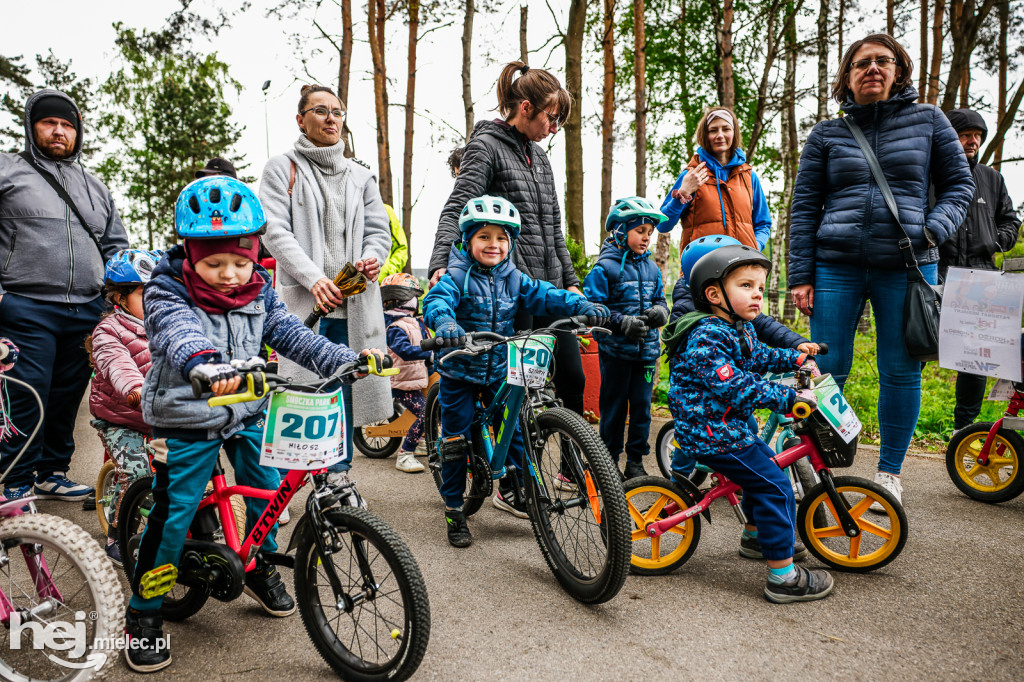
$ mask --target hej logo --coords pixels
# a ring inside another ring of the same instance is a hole
[[[51,621],[47,623],[36,621],[22,622],[22,612],[14,611],[10,618],[10,646],[13,651],[22,649],[24,632],[30,633],[31,648],[41,651],[46,651],[47,658],[56,664],[74,669],[102,668],[107,659],[107,653],[103,651],[94,651],[87,654],[88,646],[86,613],[82,611],[74,612],[75,620],[72,624],[64,621]],[[122,637],[96,638],[94,643],[97,649],[121,649],[127,646],[126,638]],[[169,647],[169,637],[156,643],[158,648]],[[64,660],[51,652],[62,652],[70,660]],[[89,620],[96,620],[95,612],[88,615]]]

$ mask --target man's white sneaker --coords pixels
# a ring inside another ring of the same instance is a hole
[[[396,469],[408,473],[417,473],[425,470],[424,465],[418,461],[413,453],[400,451],[396,461]]]
[[[874,482],[880,485],[893,495],[902,505],[902,494],[903,488],[899,476],[885,472],[877,471],[874,477]],[[881,513],[886,512],[880,503],[876,502],[869,507],[870,511]]]

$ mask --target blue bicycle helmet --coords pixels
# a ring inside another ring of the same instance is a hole
[[[459,225],[463,240],[466,244],[477,229],[486,225],[497,225],[503,227],[512,240],[518,239],[521,229],[521,220],[519,212],[512,203],[501,197],[485,195],[468,201],[460,216]]]
[[[626,233],[642,224],[648,223],[656,227],[668,219],[663,213],[652,205],[646,198],[635,196],[616,200],[607,217],[605,227],[619,247],[624,247],[626,243]]]
[[[144,284],[150,280],[154,269],[163,255],[163,251],[159,250],[150,251],[141,249],[126,249],[120,251],[109,260],[105,267],[105,281],[106,285],[131,284]]]
[[[691,271],[694,265],[705,255],[720,247],[742,245],[737,239],[726,235],[707,235],[691,242],[685,247],[681,255],[681,275],[687,287],[691,287]]]
[[[182,239],[214,239],[263,234],[267,225],[263,208],[258,198],[245,184],[236,179],[224,176],[212,176],[193,181],[180,192],[175,208],[175,231]]]

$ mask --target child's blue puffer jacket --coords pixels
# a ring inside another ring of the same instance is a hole
[[[423,299],[424,320],[429,328],[436,329],[439,318],[453,318],[466,332],[491,331],[507,336],[513,334],[513,321],[520,307],[537,316],[571,316],[584,301],[583,297],[555,287],[547,282],[534,280],[517,269],[508,258],[492,268],[482,267],[456,244],[451,251],[446,273]],[[485,386],[506,376],[507,347],[501,346],[480,356],[458,356],[437,364],[436,369],[443,376]],[[438,351],[439,360],[453,349]]]
[[[661,352],[658,329],[651,329],[642,341],[633,342],[620,332],[623,315],[638,315],[655,305],[666,306],[660,269],[649,259],[650,253],[636,254],[628,249],[620,249],[611,238],[605,240],[596,264],[586,278],[584,284],[584,293],[590,301],[607,305],[611,312],[611,323],[612,335],[602,335],[599,339],[599,351],[607,356],[619,359],[648,362],[656,360]]]

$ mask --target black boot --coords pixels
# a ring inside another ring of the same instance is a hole
[[[126,613],[126,623],[125,628],[126,638],[125,657],[130,668],[136,672],[145,673],[156,672],[171,665],[171,655],[169,649],[169,641],[162,632],[162,618],[157,610],[149,611],[138,611],[129,607]]]
[[[284,584],[274,566],[269,564],[258,554],[256,561],[256,567],[246,575],[245,593],[257,601],[268,614],[278,617],[287,617],[295,612],[295,603],[288,593]]]
[[[631,460],[627,459],[625,466],[624,476],[626,480],[648,475],[641,461],[637,460]]]

